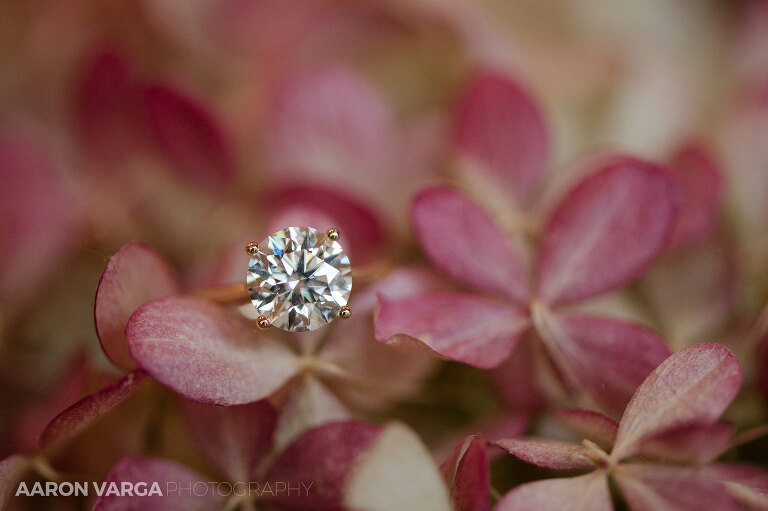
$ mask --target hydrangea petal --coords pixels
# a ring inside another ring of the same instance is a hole
[[[424,189],[413,200],[411,213],[414,226],[422,249],[436,267],[459,282],[485,292],[490,291],[524,303],[528,297],[527,273],[520,255],[510,239],[478,205],[457,191],[443,187]]]
[[[268,454],[271,448],[277,420],[277,413],[273,406],[263,400],[248,404],[223,407],[197,403],[192,401],[184,400],[181,405],[189,427],[198,445],[216,467],[231,481],[248,481],[261,460]]]
[[[585,392],[600,405],[610,410],[623,410],[637,387],[669,354],[669,350],[661,339],[653,332],[639,325],[609,318],[564,314],[550,314],[545,322],[537,322],[537,329],[565,378],[579,391]]]
[[[514,410],[534,410],[541,409],[552,401],[548,384],[556,378],[550,358],[533,331],[528,331],[522,338],[514,352],[503,364],[494,369],[492,374],[494,386],[498,395],[508,407]]]
[[[461,154],[476,160],[481,170],[487,172],[489,176],[520,204],[524,204],[539,182],[547,163],[549,152],[549,139],[547,127],[542,114],[532,99],[517,83],[499,73],[487,71],[476,75],[465,92],[459,107],[456,128],[456,145]]]
[[[41,435],[41,447],[50,452],[65,443],[88,427],[92,423],[127,399],[138,387],[147,375],[141,370],[136,370],[122,378],[116,383],[82,399],[59,414],[46,426]]]
[[[170,297],[145,304],[133,314],[126,329],[126,335],[134,360],[157,380],[186,397],[199,402],[227,405],[248,403],[268,396],[295,375],[298,369],[295,355],[282,345],[266,337],[257,337],[250,326],[231,312],[205,300],[183,297]]]
[[[690,347],[671,356],[650,374],[637,390],[627,407],[620,423],[615,447],[611,457],[617,460],[632,455],[639,449],[641,440],[682,425],[691,424],[710,424],[715,422],[734,398],[740,387],[742,379],[740,367],[735,355],[722,345],[702,343]]]
[[[565,409],[556,411],[553,415],[555,419],[564,424],[564,425],[584,438],[594,442],[606,451],[610,450],[614,444],[618,428],[618,423],[613,419],[598,412],[588,410],[576,409]]]
[[[173,86],[157,84],[147,87],[144,93],[144,102],[152,132],[159,148],[179,175],[206,189],[221,190],[230,184],[234,179],[236,170],[236,160],[229,134],[222,123],[204,103],[185,94]]]
[[[699,511],[703,509],[716,509],[720,511],[737,511],[739,507],[736,501],[728,492],[725,486],[697,469],[661,466],[653,464],[622,464],[621,469],[616,471],[615,478],[623,496],[633,511],[656,511],[663,509],[686,511]]]
[[[558,470],[564,470],[594,467],[594,462],[586,455],[583,447],[578,444],[554,440],[533,438],[522,438],[520,439],[504,439],[493,442],[493,444],[505,450],[516,457],[522,460],[540,467]]]
[[[381,432],[381,427],[354,421],[345,421],[326,424],[307,431],[294,442],[281,454],[264,479],[270,481],[284,481],[294,488],[299,487],[301,483],[310,487],[308,491],[290,495],[278,494],[268,499],[282,507],[293,510],[336,509],[340,508],[344,497],[344,488],[350,474]]]
[[[397,300],[391,300],[381,297],[376,318],[376,340],[390,344],[397,344],[399,335],[409,337],[444,357],[482,368],[491,368],[499,365],[511,355],[522,333],[528,327],[528,321],[521,311],[505,303],[476,296],[454,293],[433,293]]]
[[[386,426],[372,444],[368,452],[354,470],[346,486],[344,503],[348,509],[363,509],[371,511],[387,511],[393,509],[401,511],[447,511],[451,509],[447,490],[429,452],[417,436],[409,428],[397,423]]]
[[[679,179],[683,190],[683,201],[672,239],[672,243],[677,246],[688,245],[707,237],[713,230],[716,224],[721,195],[722,179],[720,168],[711,155],[699,144],[692,142],[683,146],[675,153],[670,162],[671,169]]]
[[[213,486],[206,482],[206,477],[172,461],[158,458],[127,458],[114,466],[107,477],[105,490],[94,506],[94,511],[130,511],[138,509],[145,511],[209,511],[223,506],[225,498]],[[146,487],[142,491],[150,492],[153,481],[158,483],[162,495],[106,495],[109,483],[116,483],[119,491],[122,482],[131,482],[135,488],[138,483],[145,483]]]
[[[487,511],[489,507],[488,487],[489,483],[489,465],[485,442],[481,436],[471,434],[458,445],[449,459],[445,461],[441,467],[441,471],[451,490],[451,503],[453,511]]]
[[[647,438],[642,441],[637,454],[667,462],[687,464],[707,464],[722,455],[730,446],[733,430],[733,425],[722,423],[704,425],[688,425],[666,431],[658,435]]]
[[[107,356],[117,365],[125,369],[134,369],[136,365],[131,356],[125,336],[125,328],[132,313],[141,305],[151,300],[179,293],[180,289],[176,273],[160,254],[142,242],[132,242],[125,245],[111,257],[100,279],[95,301],[94,314],[96,329],[102,348]]]
[[[539,296],[547,304],[563,304],[595,296],[629,283],[641,275],[665,247],[673,229],[678,207],[678,185],[673,175],[655,164],[630,157],[608,159],[607,166],[581,181],[562,201],[551,216],[541,242],[538,270]]]
[[[549,479],[521,485],[505,495],[497,504],[493,511],[581,511],[585,510],[596,511],[613,511],[606,475],[601,470],[592,473],[572,478]]]

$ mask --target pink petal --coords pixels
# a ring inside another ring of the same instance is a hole
[[[43,137],[39,140],[18,134],[0,133],[0,221],[0,266],[3,270],[0,274],[0,298],[3,302],[4,314],[9,320],[14,311],[22,308],[44,287],[49,285],[48,280],[56,273],[56,266],[49,263],[51,253],[64,260],[79,241],[78,213],[65,188],[67,176],[61,162],[56,160],[46,146]]]
[[[125,245],[111,257],[101,277],[96,295],[94,312],[96,329],[103,350],[114,363],[125,369],[132,369],[137,366],[131,357],[125,335],[125,328],[132,313],[141,305],[154,299],[180,293],[177,275],[161,255],[142,242],[132,242]]]
[[[726,482],[724,484],[729,492],[743,507],[743,509],[750,511],[764,511],[768,510],[768,490],[749,487],[738,483]]]
[[[497,504],[493,511],[612,511],[613,507],[608,487],[606,475],[600,470],[592,473],[576,477],[556,479],[549,479],[525,484],[514,489],[503,497]]]
[[[222,123],[204,103],[185,94],[170,85],[154,85],[147,88],[144,93],[144,100],[149,122],[156,141],[161,151],[179,175],[207,189],[221,190],[229,185],[235,178],[236,159],[229,134]]]
[[[718,480],[738,483],[748,486],[768,490],[768,471],[758,466],[746,464],[722,463],[715,463],[702,468],[707,473]]]
[[[387,344],[397,344],[400,337],[408,337],[444,357],[482,368],[489,368],[497,366],[510,356],[516,346],[521,334],[527,327],[528,321],[521,311],[505,303],[476,296],[453,293],[433,293],[400,300],[391,300],[381,297],[376,318],[376,339]]]
[[[726,348],[717,344],[701,343],[674,354],[649,375],[638,389],[627,407],[620,423],[616,444],[611,456],[616,460],[630,456],[639,450],[641,440],[682,425],[691,424],[712,424],[717,420],[738,392],[742,379],[738,359]]]
[[[373,511],[389,511],[395,509],[399,511],[447,511],[451,510],[448,492],[430,453],[415,433],[400,423],[391,423],[385,426],[359,464],[355,466],[345,489],[345,509]]]
[[[706,464],[719,457],[729,448],[734,428],[729,424],[719,423],[707,425],[690,425],[672,429],[655,436],[644,439],[638,450],[638,454],[667,462],[686,464]]]
[[[253,474],[259,462],[270,452],[278,416],[274,407],[264,400],[248,404],[224,407],[197,403],[192,401],[184,400],[181,404],[188,426],[201,449],[223,475],[231,481],[248,481]]]
[[[75,102],[76,120],[82,133],[84,145],[107,166],[112,167],[131,151],[135,149],[138,142],[145,136],[143,120],[140,114],[140,92],[127,58],[119,52],[107,50],[98,54],[88,65],[77,88]]]
[[[608,318],[589,316],[551,314],[547,317],[552,319],[537,324],[537,329],[555,361],[567,380],[579,391],[585,392],[599,404],[610,410],[623,410],[637,387],[669,354],[669,350],[661,339],[653,332],[639,325]]]
[[[523,438],[519,439],[506,439],[498,440],[492,443],[522,460],[540,467],[558,470],[568,470],[595,467],[594,462],[586,455],[583,447],[579,444],[554,440],[531,438]]]
[[[523,336],[512,356],[494,370],[492,374],[495,391],[506,405],[513,410],[535,410],[543,408],[552,401],[546,379],[554,374],[551,360],[546,354],[534,332],[530,331]]]
[[[310,430],[303,434],[280,455],[264,479],[268,481],[283,481],[295,489],[302,483],[310,487],[308,492],[288,494],[278,494],[268,499],[290,510],[311,509],[337,509],[341,504],[345,484],[352,470],[381,431],[380,427],[359,422],[350,421],[326,424]]]
[[[12,455],[0,461],[0,507],[5,508],[9,498],[15,495],[19,482],[30,467],[32,463],[32,459],[26,456],[20,455]]]
[[[554,418],[579,435],[594,442],[607,451],[610,451],[615,441],[618,428],[618,423],[614,420],[600,413],[592,411],[579,409],[565,409],[557,411],[553,414]]]
[[[541,112],[530,96],[516,83],[501,73],[482,72],[472,80],[464,94],[458,113],[456,132],[457,149],[464,155],[476,160],[480,170],[485,172],[520,204],[525,203],[539,182],[547,164],[549,154],[549,138],[546,124]]]
[[[107,478],[104,492],[94,506],[93,511],[131,511],[135,510],[150,511],[209,511],[223,506],[226,494],[231,488],[227,486],[220,488],[207,482],[207,478],[173,461],[156,458],[127,458],[113,467]],[[108,495],[110,483],[116,483],[118,493],[123,482],[132,484],[136,491],[148,492],[145,496],[129,495]],[[158,483],[162,496],[148,495],[154,482]],[[136,487],[141,482],[146,483],[146,487]]]
[[[702,472],[695,469],[673,467],[651,464],[622,464],[614,475],[623,496],[633,511],[655,511],[666,509],[684,511],[700,511],[706,509],[725,511],[738,510],[739,506],[727,491],[724,485]]]
[[[48,451],[54,451],[80,433],[98,419],[126,400],[138,387],[147,375],[141,370],[137,370],[124,377],[114,384],[84,398],[63,411],[50,421],[42,433],[40,443],[42,448]]]
[[[411,212],[413,221],[422,249],[436,267],[457,281],[482,291],[489,291],[523,302],[528,298],[528,286],[526,272],[521,257],[509,238],[480,207],[463,195],[448,188],[432,188],[421,191],[414,199]]]
[[[582,300],[620,287],[641,276],[666,245],[676,219],[678,199],[678,187],[674,176],[655,164],[630,157],[608,159],[608,165],[585,179],[567,195],[553,213],[545,230],[541,244],[538,270],[539,286],[539,297],[548,304],[560,304]]]
[[[685,245],[701,240],[711,234],[716,224],[721,197],[722,181],[721,171],[711,155],[700,144],[690,143],[680,148],[672,158],[670,164],[671,168],[681,182],[683,189],[683,202],[677,221],[672,240],[673,244],[678,246]]]
[[[441,467],[442,474],[451,489],[452,510],[457,511],[487,511],[489,507],[488,496],[489,474],[489,465],[485,442],[481,436],[471,435],[458,445],[449,459],[445,461]]]
[[[322,229],[338,228],[341,234],[340,242],[354,264],[362,265],[377,257],[381,258],[387,251],[387,234],[378,213],[371,205],[352,195],[345,193],[337,187],[316,185],[289,185],[271,190],[263,196],[261,206],[266,214],[272,215],[269,232],[263,234],[268,235],[289,225],[307,225]],[[292,217],[278,219],[286,210],[286,204],[291,205]],[[334,222],[332,226],[322,223],[328,219]],[[289,220],[293,222],[301,221],[303,223],[284,223]],[[300,206],[302,210],[297,211],[295,206]]]
[[[257,337],[250,326],[239,317],[223,308],[206,301],[192,298],[172,297],[145,304],[133,314],[125,331],[133,359],[157,380],[186,397],[199,402],[228,405],[248,403],[267,397],[295,375],[298,369],[295,355],[282,345],[265,337]]]

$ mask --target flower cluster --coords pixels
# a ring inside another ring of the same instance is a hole
[[[768,171],[767,7],[764,1],[746,0],[735,6],[625,2],[468,2],[218,1],[185,3],[146,0],[111,4],[31,2],[12,7],[0,22],[9,58],[0,62],[4,103],[0,132],[0,452],[0,509],[204,510],[641,511],[768,510]],[[256,309],[231,298],[243,290],[248,258],[243,247],[289,225],[337,229],[353,268],[352,316],[307,333],[260,327]]]

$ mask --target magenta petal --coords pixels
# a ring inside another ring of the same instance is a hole
[[[533,438],[523,438],[519,439],[506,439],[498,440],[492,443],[522,460],[540,467],[559,470],[576,469],[594,467],[594,463],[585,453],[583,447],[579,444],[554,440]]]
[[[133,242],[125,245],[111,257],[101,277],[96,295],[94,311],[96,329],[103,351],[115,364],[125,369],[132,369],[137,366],[131,357],[125,335],[125,328],[132,313],[141,305],[151,300],[175,294],[180,292],[177,275],[161,255],[142,242]]]
[[[558,411],[553,414],[556,419],[570,429],[585,438],[594,442],[606,451],[610,451],[615,441],[618,428],[618,423],[614,420],[600,413],[592,411],[579,409],[564,409]]]
[[[293,488],[309,487],[308,491],[277,494],[268,498],[283,508],[293,510],[309,510],[338,509],[344,497],[344,487],[351,472],[361,457],[380,433],[381,427],[358,422],[350,421],[331,423],[314,428],[303,434],[284,451],[276,461],[265,477],[265,481],[284,481]]]
[[[525,203],[539,182],[548,160],[549,146],[548,130],[542,114],[532,99],[517,83],[498,73],[486,72],[476,77],[468,86],[459,109],[456,130],[456,145],[462,154],[471,158],[497,183],[501,185],[520,204]]]
[[[144,93],[144,100],[151,129],[161,151],[179,175],[207,189],[222,190],[234,180],[236,169],[236,159],[230,138],[223,125],[202,102],[183,93],[172,86],[162,85],[154,85],[147,88]]]
[[[267,397],[295,375],[298,369],[295,355],[282,345],[268,338],[257,336],[244,320],[227,310],[204,300],[180,297],[172,297],[145,304],[133,314],[125,331],[133,359],[157,380],[186,397],[199,402],[228,405],[248,403]]]
[[[0,508],[5,509],[8,499],[15,495],[19,482],[31,465],[32,459],[26,456],[20,455],[12,455],[0,461]]]
[[[231,481],[248,481],[258,464],[269,452],[271,448],[277,420],[277,415],[273,406],[264,400],[244,405],[228,406],[207,405],[185,400],[181,404],[188,425],[201,449],[218,469],[220,473],[224,475]]]
[[[670,163],[671,168],[680,180],[683,190],[683,201],[672,240],[673,245],[687,245],[707,237],[713,230],[716,224],[721,194],[722,182],[721,171],[711,155],[701,146],[693,142],[680,148],[673,157]]]
[[[592,473],[576,477],[544,480],[522,485],[507,493],[497,504],[493,511],[612,511],[613,508],[607,482],[607,477],[601,470]]]
[[[516,346],[521,334],[528,326],[528,321],[521,311],[505,303],[476,296],[456,293],[433,293],[397,300],[389,300],[380,296],[379,307],[376,317],[376,340],[395,345],[401,336],[406,336],[444,357],[482,368],[489,368],[497,366],[510,356]]]
[[[528,299],[527,274],[520,255],[510,239],[477,204],[458,192],[448,188],[429,188],[418,193],[412,204],[412,218],[422,249],[436,267],[459,282],[482,291],[488,291],[524,302]]]
[[[638,450],[638,454],[667,462],[687,464],[707,464],[722,455],[730,446],[733,429],[732,425],[724,423],[716,423],[707,425],[688,425],[671,429],[653,437],[649,437],[642,441]]]
[[[633,511],[658,511],[664,509],[684,511],[699,511],[707,509],[722,511],[737,511],[739,507],[736,501],[728,492],[724,485],[697,469],[682,468],[651,464],[622,464],[615,474],[616,481],[623,496]]]
[[[715,422],[734,398],[740,387],[742,379],[740,367],[735,355],[722,345],[702,343],[690,347],[672,355],[646,378],[629,403],[621,420],[612,457],[618,460],[638,452],[641,440],[679,426],[690,424],[711,424]]]
[[[652,163],[630,157],[607,159],[607,166],[585,179],[567,195],[553,213],[545,230],[541,244],[538,271],[540,299],[549,304],[560,304],[576,301],[598,295],[626,284],[636,279],[645,271],[666,245],[676,219],[679,192],[677,181],[671,173]]]
[[[94,506],[93,511],[208,511],[220,508],[224,503],[224,496],[232,488],[226,485],[220,488],[207,482],[207,478],[173,461],[156,458],[128,458],[115,465],[108,475],[103,492]],[[134,495],[120,495],[122,483],[130,483],[134,491]],[[163,495],[149,495],[154,482]],[[114,482],[118,494],[110,494],[110,486]],[[135,495],[139,491],[147,493],[143,496]],[[138,485],[145,482],[143,486]]]
[[[560,314],[551,316],[554,322],[548,322],[538,330],[552,356],[568,381],[579,391],[585,392],[604,408],[617,411],[623,410],[636,389],[642,382],[670,353],[663,341],[653,332],[639,325],[609,318]]]
[[[146,373],[141,370],[137,370],[124,377],[114,384],[82,399],[59,414],[46,426],[41,435],[41,447],[46,450],[53,450],[65,443],[85,429],[95,421],[121,403],[131,395],[146,377]]]
[[[441,467],[441,471],[451,490],[452,510],[457,511],[487,511],[489,507],[488,487],[489,483],[489,465],[485,442],[481,436],[471,435],[458,445],[449,459],[445,461]]]

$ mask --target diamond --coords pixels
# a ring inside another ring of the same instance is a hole
[[[271,325],[285,330],[297,332],[317,329],[338,317],[341,309],[346,307],[352,284],[350,263],[340,244],[324,232],[308,227],[289,227],[271,235],[257,245],[256,250],[250,249],[251,257],[248,268],[247,285],[250,298],[259,313],[268,319]]]

